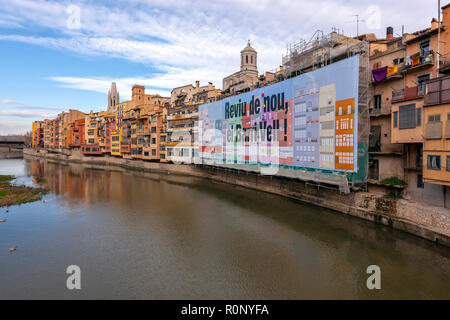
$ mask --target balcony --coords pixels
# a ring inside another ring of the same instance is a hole
[[[82,145],[81,148],[81,153],[85,155],[101,155],[102,153],[102,151],[98,144],[94,144],[92,145]]]
[[[420,53],[419,52],[413,55],[411,55],[411,64],[409,65],[405,65],[405,66],[402,71],[406,73],[407,72],[416,71],[423,68],[429,67],[434,65],[435,61],[435,55],[433,51],[432,50],[428,52],[428,53],[424,55]]]
[[[370,117],[377,117],[386,116],[390,116],[391,112],[391,106],[389,105],[384,105],[376,107],[372,107],[369,109],[369,113]]]
[[[199,114],[198,112],[190,112],[192,113],[187,113],[175,114],[169,115],[167,116],[167,120],[176,120],[185,119],[194,118],[198,118]]]
[[[444,78],[439,78],[428,81],[426,85],[425,106],[439,105],[440,104],[450,103],[450,77],[442,77]]]
[[[397,66],[397,72],[389,74],[386,74],[385,78],[382,80],[378,79],[377,81],[373,75],[372,76],[372,84],[375,85],[388,82],[392,80],[402,79],[404,76],[402,70],[404,70],[404,68],[403,64]]]
[[[429,122],[426,124],[425,137],[428,140],[438,140],[442,139],[442,123],[441,121],[437,121],[435,122]]]
[[[131,145],[129,144],[121,144],[120,149],[122,154],[123,153],[131,153]]]
[[[441,55],[439,60],[439,69],[438,69],[440,74],[450,74],[450,55],[448,54],[446,55]]]
[[[418,86],[414,87],[411,87],[396,91],[392,91],[392,103],[422,98],[423,96],[423,90],[419,90]]]

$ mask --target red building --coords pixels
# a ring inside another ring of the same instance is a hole
[[[85,121],[86,120],[83,119],[75,121],[74,126],[72,133],[72,143],[71,143],[70,147],[75,148],[80,148],[85,142]]]
[[[107,119],[107,120],[105,124],[105,153],[111,153],[111,131],[116,130],[116,123],[113,117],[112,119]]]

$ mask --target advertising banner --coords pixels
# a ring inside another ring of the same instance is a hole
[[[246,166],[277,166],[283,168],[286,176],[286,169],[294,170],[313,169],[331,171],[356,172],[358,168],[357,164],[358,128],[358,98],[359,56],[354,56],[325,67],[264,87],[208,104],[199,107],[199,155],[202,163],[211,165],[234,164],[241,169]]]

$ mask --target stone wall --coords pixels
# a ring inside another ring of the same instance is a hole
[[[0,147],[0,159],[12,159],[21,158],[23,157],[23,153],[22,149],[11,149],[7,147]]]

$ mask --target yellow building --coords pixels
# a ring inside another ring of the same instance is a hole
[[[35,122],[32,123],[32,147],[34,148],[36,144],[35,137],[36,137],[36,133],[37,129],[36,130],[37,124],[36,120]]]
[[[113,156],[117,156],[121,157],[122,155],[121,151],[122,135],[122,128],[117,128],[113,130],[111,130],[111,155]]]

